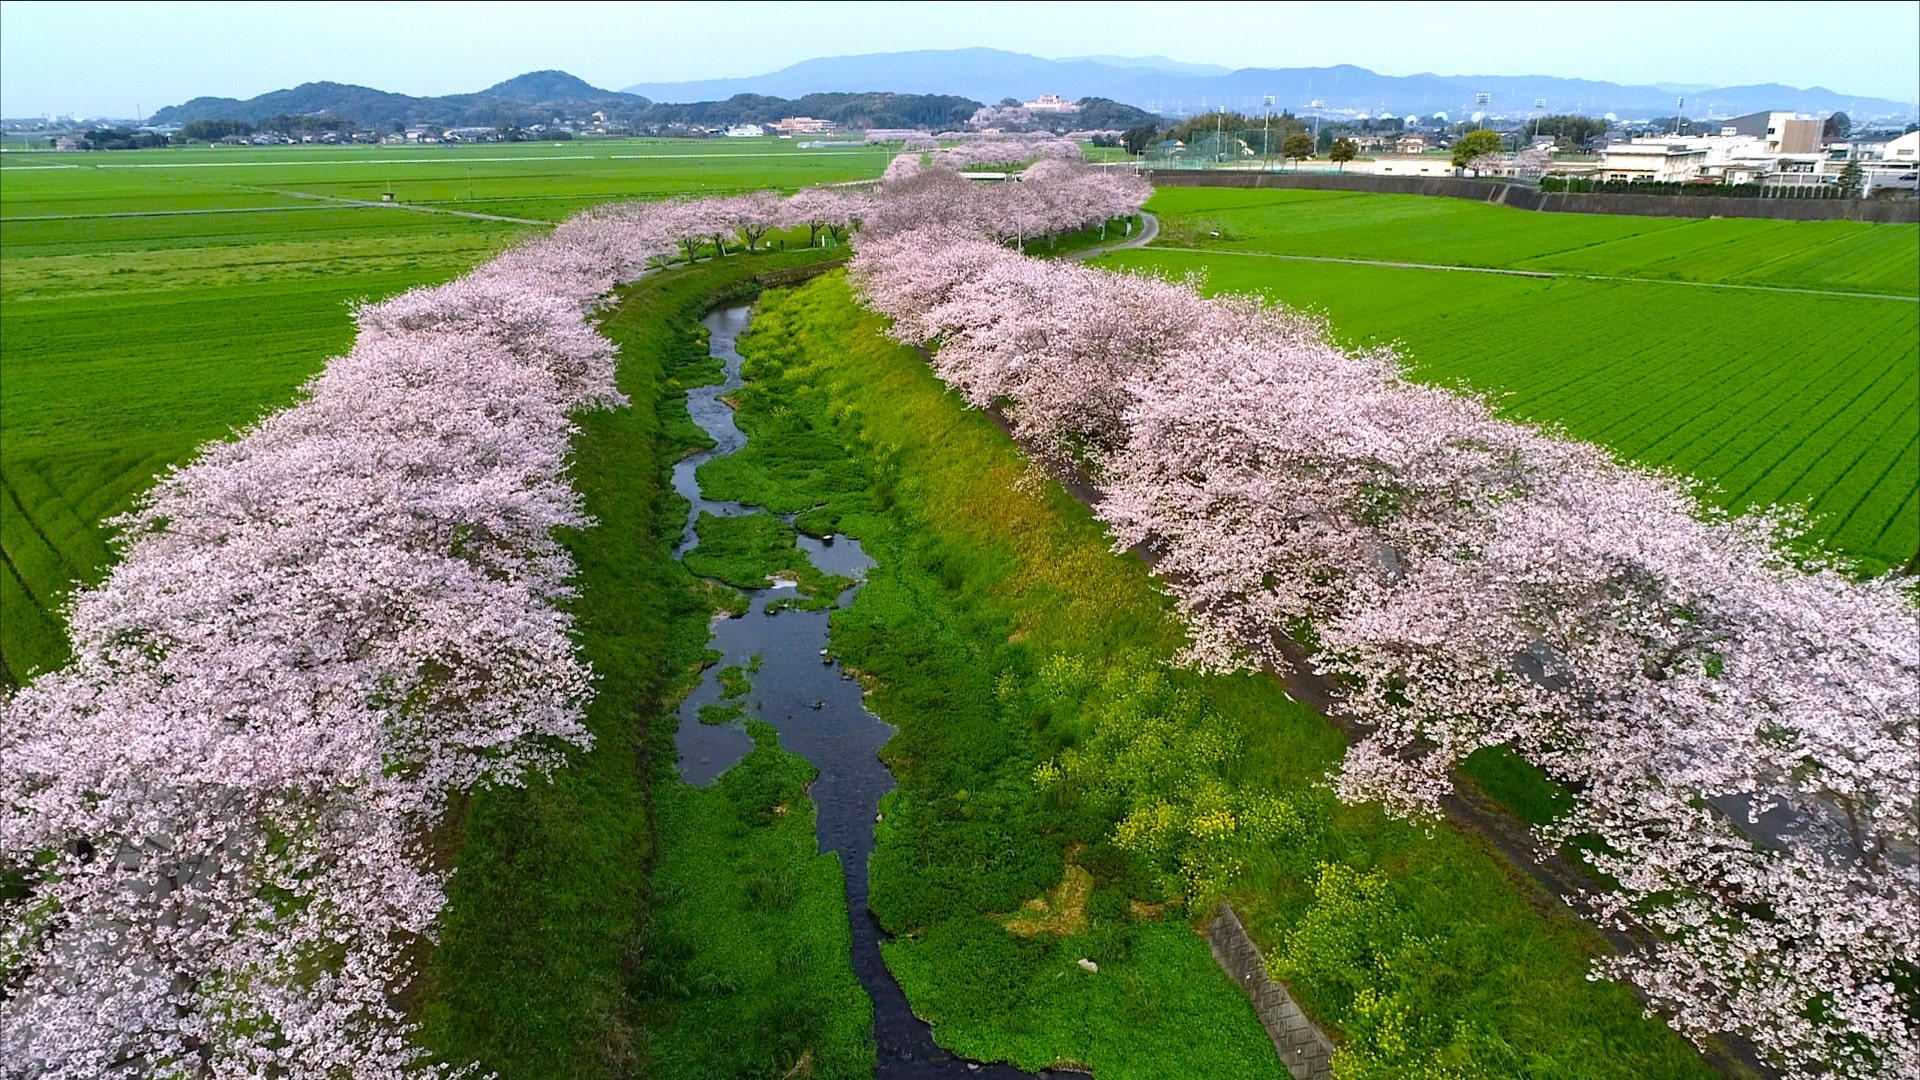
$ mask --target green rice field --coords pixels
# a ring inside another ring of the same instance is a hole
[[[191,148],[96,154],[10,152],[0,156],[0,549],[0,686],[56,666],[67,653],[58,610],[73,581],[97,581],[110,554],[101,521],[124,510],[158,471],[188,458],[195,447],[290,401],[297,386],[351,341],[350,303],[454,277],[519,238],[594,203],[616,199],[829,182],[877,176],[889,156],[885,149],[801,150],[789,141],[616,140],[458,147]],[[339,200],[378,201],[391,190],[398,206],[360,206]]]
[[[1730,218],[1689,219],[1616,215],[1537,213],[1460,199],[1334,191],[1176,188],[1158,190],[1149,206],[1163,218],[1159,246],[1506,269],[1692,282],[1873,293],[1913,298],[1920,295],[1920,228],[1841,221],[1801,222]]]
[[[1203,275],[1208,292],[1254,292],[1327,315],[1339,336],[1357,344],[1396,343],[1417,378],[1488,392],[1509,415],[1556,426],[1647,465],[1672,469],[1709,484],[1706,497],[1732,510],[1792,502],[1811,510],[1814,536],[1875,573],[1910,563],[1920,540],[1920,304],[1914,303],[1920,230],[1907,225],[1672,219],[1535,213],[1451,199],[1331,192],[1165,189],[1148,205],[1162,216],[1162,243],[1182,250],[1135,250],[1106,257],[1101,266]],[[1533,277],[1274,257],[1283,255],[1575,272],[1599,277]],[[1779,291],[1779,287],[1874,294],[1855,296]]]

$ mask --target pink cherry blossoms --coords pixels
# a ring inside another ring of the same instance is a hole
[[[590,742],[581,719],[592,676],[574,652],[565,600],[575,568],[552,530],[590,525],[565,477],[573,411],[619,406],[612,347],[584,318],[607,289],[669,259],[755,246],[774,227],[802,226],[837,239],[887,197],[819,188],[784,201],[768,194],[605,207],[579,216],[456,281],[360,308],[357,342],[304,388],[301,401],[166,475],[120,523],[122,559],[102,585],[78,593],[68,614],[75,659],[0,705],[0,864],[22,880],[0,896],[0,1059],[7,1074],[70,1078],[170,1074],[216,1077],[414,1077],[446,1074],[413,1043],[396,1002],[444,904],[445,874],[428,865],[424,841],[455,795],[479,785],[522,783]]]
[[[1006,221],[974,230],[947,216],[932,228],[862,236],[852,272],[864,302],[890,317],[900,341],[935,344],[934,369],[975,406],[1000,408],[1039,456],[1092,474],[1118,546],[1145,545],[1191,628],[1193,661],[1209,667],[1284,663],[1282,636],[1313,643],[1311,662],[1346,688],[1341,707],[1371,734],[1352,746],[1334,784],[1345,799],[1377,799],[1401,815],[1432,815],[1458,760],[1482,746],[1507,745],[1574,790],[1578,807],[1542,839],[1598,838],[1590,861],[1619,887],[1586,899],[1598,917],[1655,930],[1655,947],[1601,962],[1598,972],[1631,979],[1687,1033],[1742,1032],[1793,1077],[1920,1075],[1914,979],[1920,915],[1920,631],[1911,580],[1861,580],[1784,555],[1785,520],[1765,514],[1733,519],[1706,509],[1680,480],[1621,464],[1600,449],[1499,419],[1482,400],[1407,381],[1392,354],[1342,352],[1319,322],[1248,299],[1205,300],[1173,283],[1027,259],[981,235],[1005,235]]]

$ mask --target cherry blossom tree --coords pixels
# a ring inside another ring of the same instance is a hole
[[[1288,637],[1311,644],[1311,664],[1343,688],[1340,706],[1371,734],[1354,745],[1333,783],[1346,799],[1376,799],[1400,815],[1430,818],[1451,786],[1452,766],[1482,746],[1509,746],[1576,793],[1576,808],[1541,835],[1550,844],[1577,838],[1612,888],[1580,899],[1596,917],[1653,931],[1652,947],[1596,965],[1600,973],[1630,979],[1686,1033],[1743,1032],[1792,1077],[1913,1075],[1920,1070],[1913,944],[1920,934],[1920,623],[1911,579],[1857,580],[1838,559],[1795,556],[1791,513],[1728,516],[1708,508],[1681,479],[1621,464],[1600,449],[1500,419],[1484,401],[1407,380],[1392,353],[1342,351],[1319,322],[1245,298],[1206,301],[1179,285],[1027,259],[988,238],[1010,236],[1009,206],[1039,222],[1102,212],[1036,165],[1046,202],[981,201],[977,228],[952,215],[927,227],[863,232],[851,276],[901,341],[934,345],[933,368],[975,406],[1000,408],[1041,458],[1094,476],[1118,546],[1143,545],[1191,626],[1191,661],[1212,668],[1288,664]]]

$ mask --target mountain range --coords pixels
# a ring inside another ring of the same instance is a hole
[[[228,118],[257,124],[272,117],[334,115],[363,124],[525,125],[600,111],[617,122],[649,124],[767,122],[788,115],[812,115],[853,127],[958,126],[982,103],[1056,93],[1071,100],[1104,99],[1095,110],[1075,121],[1123,128],[1146,118],[1123,102],[1169,116],[1195,115],[1219,107],[1257,113],[1265,95],[1273,95],[1276,108],[1304,113],[1318,100],[1327,109],[1393,114],[1447,112],[1456,119],[1476,109],[1475,94],[1491,95],[1486,110],[1496,115],[1526,114],[1540,98],[1550,112],[1613,113],[1624,118],[1673,115],[1676,97],[1684,94],[1689,117],[1730,116],[1772,108],[1817,113],[1845,110],[1856,120],[1911,117],[1912,104],[1777,85],[1714,88],[1682,83],[1637,86],[1545,76],[1386,76],[1355,66],[1229,70],[1159,57],[1086,56],[1058,61],[993,49],[955,49],[819,58],[751,78],[637,84],[620,91],[605,90],[560,70],[529,72],[474,93],[421,98],[333,81],[310,83],[245,99],[201,97],[153,113],[156,125]]]
[[[958,127],[982,105],[979,101],[952,95],[917,95],[880,92],[806,94],[793,101],[766,95],[733,95],[728,100],[679,104],[655,103],[643,96],[597,88],[566,72],[550,70],[524,74],[471,94],[419,98],[351,84],[314,82],[245,99],[202,97],[154,112],[150,123],[183,125],[202,120],[238,120],[258,125],[279,117],[338,117],[362,125],[385,128],[391,125],[497,126],[538,124],[564,118],[583,119],[596,110],[615,123],[642,125],[770,123],[786,116],[809,115],[851,127],[924,127],[943,129]],[[1150,117],[1128,107],[1108,103],[1098,113],[1111,124],[1123,127]]]
[[[1643,117],[1674,114],[1677,96],[1685,94],[1684,113],[1695,116],[1732,116],[1771,108],[1817,113],[1845,110],[1857,118],[1912,115],[1913,103],[1772,84],[1726,87],[1679,83],[1639,86],[1541,75],[1501,76],[1383,75],[1355,66],[1230,70],[1151,57],[1089,56],[1056,60],[996,49],[968,48],[816,58],[753,77],[631,85],[625,91],[659,101],[718,100],[743,92],[793,97],[824,90],[954,94],[990,102],[1011,96],[1025,100],[1050,92],[1072,100],[1090,96],[1126,102],[1165,115],[1192,115],[1218,107],[1257,112],[1265,95],[1274,95],[1276,107],[1304,111],[1317,99],[1327,108],[1398,114],[1446,111],[1457,117],[1474,110],[1477,93],[1492,95],[1487,109],[1495,114],[1524,114],[1541,98],[1549,111]]]
[[[474,93],[436,97],[417,97],[332,81],[308,83],[246,99],[200,97],[155,111],[150,124],[184,124],[199,120],[228,119],[257,123],[275,116],[333,115],[371,125],[424,123],[490,125],[502,122],[539,122],[559,113],[577,114],[597,109],[624,114],[649,107],[647,98],[597,88],[563,71],[529,72]]]

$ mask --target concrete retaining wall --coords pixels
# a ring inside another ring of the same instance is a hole
[[[1205,933],[1217,962],[1247,993],[1280,1058],[1295,1080],[1331,1080],[1334,1043],[1303,1014],[1284,984],[1271,979],[1264,958],[1230,905],[1222,902],[1209,921]]]
[[[1783,220],[1849,220],[1879,223],[1920,223],[1920,199],[1772,199],[1702,196],[1543,192],[1532,186],[1495,181],[1440,177],[1402,177],[1361,174],[1303,174],[1197,170],[1157,170],[1144,173],[1155,186],[1211,186],[1245,188],[1286,188],[1408,194],[1469,199],[1530,210],[1560,213],[1594,213],[1670,217],[1738,217]]]

